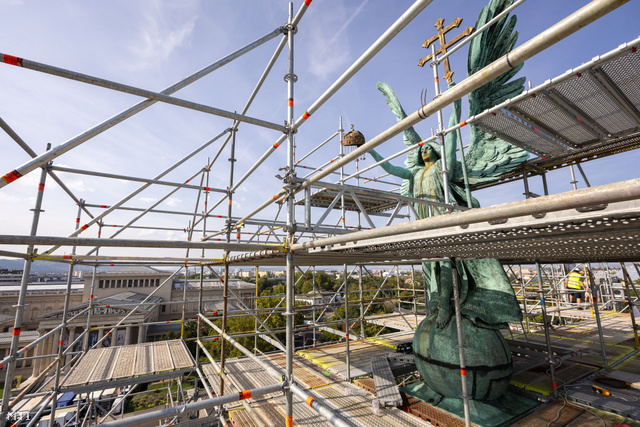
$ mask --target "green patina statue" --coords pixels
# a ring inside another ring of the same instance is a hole
[[[508,322],[520,322],[522,318],[519,306],[510,283],[500,263],[495,259],[468,259],[456,261],[461,304],[462,326],[469,392],[473,399],[482,400],[496,399],[507,389],[512,370],[509,348],[498,329],[508,328]],[[455,320],[451,321],[453,310],[452,298],[453,290],[452,266],[450,262],[424,262],[423,269],[429,300],[427,310],[428,315],[418,328],[414,338],[414,350],[417,367],[428,386],[439,394],[448,397],[459,397],[461,393],[460,369]],[[451,132],[445,136],[444,147],[447,168],[450,172],[448,182],[444,182],[440,145],[433,141],[411,151],[405,163],[406,168],[394,166],[387,162],[381,165],[387,172],[403,179],[402,195],[440,202],[445,202],[445,191],[449,191],[449,200],[458,205],[473,208],[479,207],[478,201],[465,193],[462,159],[456,157],[457,132]],[[500,175],[520,165],[528,156],[527,152],[471,125],[469,148],[464,156],[469,184],[495,180]],[[514,30],[516,16],[507,19],[506,15],[486,31],[471,41],[468,58],[468,74],[473,74],[507,53],[515,44],[518,35]],[[521,68],[522,64],[469,94],[469,116],[475,115],[522,92],[524,78],[508,82]],[[513,0],[491,0],[490,4],[482,9],[475,28],[482,26],[511,4]],[[399,121],[405,118],[406,114],[393,91],[386,83],[379,83],[378,88],[385,96],[388,105]],[[413,206],[420,219],[446,213],[440,208],[414,202]],[[422,139],[412,127],[404,131],[404,141],[407,146],[418,144]],[[460,99],[454,103],[449,123],[450,127],[460,123]],[[370,150],[371,155],[378,161],[384,159],[374,150]]]

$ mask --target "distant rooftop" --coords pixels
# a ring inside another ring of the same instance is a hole
[[[128,266],[120,268],[97,272],[97,275],[140,275],[159,274],[163,274],[170,275],[171,273],[167,271],[160,270],[152,267],[146,266]],[[92,272],[87,275],[91,276]]]

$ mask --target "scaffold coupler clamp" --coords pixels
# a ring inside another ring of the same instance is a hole
[[[284,197],[279,203],[283,203],[285,199],[287,201],[290,197],[294,197],[295,191],[299,186],[301,181],[297,177],[295,170],[288,166],[283,167],[285,168],[280,168],[279,171],[285,171],[284,176],[277,174],[275,177],[283,181],[283,188],[286,193],[286,197]]]
[[[287,23],[281,27],[280,26],[280,30],[284,33],[288,34],[290,31],[292,34],[296,34],[298,30],[297,26],[296,26],[291,23]]]

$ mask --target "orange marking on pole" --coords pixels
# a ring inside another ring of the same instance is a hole
[[[435,83],[438,83],[439,82],[439,78],[437,77],[434,78]]]
[[[293,107],[294,105],[294,103],[293,98],[289,98],[288,101],[288,105],[289,107]]]
[[[40,183],[38,187],[39,192],[40,191],[43,191],[45,187],[45,184],[44,183]]]
[[[80,218],[76,218],[76,223],[79,223],[80,222]]]
[[[70,255],[63,255],[63,259],[72,259],[72,256]]]
[[[276,143],[274,143],[273,146],[274,149],[277,149],[280,145]]]
[[[62,346],[64,345],[64,340],[60,340],[59,345]]]
[[[274,200],[277,200],[278,198],[277,194],[276,196],[275,194],[273,197]]]
[[[84,225],[79,228],[84,231],[85,230],[89,227],[88,226],[87,224]]]
[[[206,191],[210,191],[210,187],[204,187],[205,192]]]
[[[462,376],[466,376],[467,374],[467,373],[466,369],[462,368],[461,367],[460,372]]]
[[[310,113],[309,115],[308,111],[305,111],[302,116],[303,119],[306,120],[310,117]]]
[[[467,125],[467,121],[464,121],[460,123],[460,127],[463,127]]]
[[[102,205],[99,207],[103,208],[107,208],[107,206],[106,205]]]
[[[15,336],[19,336],[21,332],[21,328],[15,328],[13,331],[12,335]]]
[[[232,200],[229,200],[228,203],[230,205],[232,205]]]
[[[17,170],[14,170],[10,172],[1,177],[6,183],[10,183],[16,180],[22,176]]]
[[[239,400],[242,400],[247,399],[251,397],[251,391],[249,390],[239,391]]]
[[[110,305],[105,305],[105,308],[110,308]]]
[[[312,2],[312,0],[305,0],[305,3],[304,1],[305,6],[309,6]]]
[[[10,65],[13,65],[22,67],[23,65],[23,59],[21,58],[10,55],[4,54],[3,57],[3,62]]]
[[[293,421],[292,416],[285,416],[285,427],[293,427]]]
[[[308,396],[305,401],[307,405],[312,406],[314,401],[316,400],[311,396]]]
[[[419,146],[423,146],[424,144],[423,140],[422,142],[421,140],[418,144]]]

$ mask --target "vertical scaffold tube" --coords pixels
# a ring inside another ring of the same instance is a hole
[[[344,319],[345,329],[346,361],[346,373],[347,381],[351,382],[350,357],[350,350],[349,321],[349,316],[348,312],[349,308],[348,285],[348,271],[347,266],[348,265],[344,264],[344,304],[345,312]]]
[[[294,73],[294,34],[296,30],[294,26],[293,3],[289,2],[288,39],[288,72],[285,78],[288,90],[287,128],[287,168],[289,176],[285,175],[285,187],[289,196],[287,200],[287,244],[289,248],[294,243],[295,231],[295,205],[293,176],[295,176],[294,157],[294,130],[293,126],[294,118],[294,84],[297,79]],[[291,387],[293,383],[293,356],[295,340],[294,335],[294,303],[295,293],[294,274],[293,253],[288,249],[286,257],[286,358],[285,374],[287,386],[285,390],[286,401],[285,416],[285,427],[293,427],[293,397]]]
[[[603,359],[603,366],[608,368],[608,363],[607,358],[602,327],[598,305],[599,295],[598,287],[595,282],[590,263],[588,263],[587,266],[589,280],[591,287],[592,300],[595,317],[598,330],[599,337]]]
[[[53,398],[51,404],[52,408],[56,408],[58,391],[60,386],[60,379],[61,371],[64,365],[64,359],[63,355],[65,343],[68,344],[66,330],[71,290],[72,279],[74,270],[74,264],[72,261],[69,265],[65,296],[62,315],[62,327],[58,344],[57,359],[57,366],[54,379],[54,392],[52,396]],[[82,205],[79,204],[75,224],[76,230],[80,225],[80,220],[82,209]],[[50,417],[49,425],[53,426],[55,421],[55,411],[52,409]],[[71,252],[72,256],[76,254],[76,247],[74,245]]]
[[[444,200],[446,204],[450,203],[449,187],[448,185],[449,181],[448,166],[450,160],[446,158],[445,139],[442,109],[438,109],[437,113],[438,123],[438,134],[440,142],[440,151],[443,183],[444,181]],[[438,74],[438,63],[436,55],[435,44],[432,44],[432,55],[433,61],[431,65],[433,68],[435,92],[435,97],[438,97],[441,93]]]
[[[451,258],[451,267],[453,283],[453,288],[454,304],[456,323],[459,354],[462,392],[462,396],[464,408],[465,423],[466,427],[470,427],[470,415],[469,402],[470,398],[468,393],[466,377],[466,367],[464,351],[465,345],[464,347],[462,328],[462,318],[460,306],[459,282],[455,258]]]
[[[231,130],[232,134],[229,162],[230,160],[229,184],[227,218],[226,224],[227,228],[226,233],[226,242],[230,244],[231,234],[233,191],[234,172],[236,135],[237,130],[234,126]],[[229,264],[226,259],[229,255],[229,251],[225,251],[225,264],[223,290],[223,302],[222,325],[222,330],[225,334],[227,331],[227,320],[229,284]],[[225,352],[226,348],[225,344],[225,340],[221,340],[221,357],[220,368],[221,372],[220,381],[220,394],[224,395],[224,384]]]
[[[625,285],[625,289],[631,318],[635,341],[636,350],[640,350],[640,340],[638,334],[638,328],[635,315],[634,308],[635,307],[632,299],[630,285],[631,279],[625,265],[621,261],[621,265],[623,272]]]
[[[550,368],[550,375],[551,375],[554,398],[558,397],[556,377],[555,376],[555,370],[553,358],[553,352],[551,346],[548,321],[546,311],[546,304],[544,291],[543,286],[543,282],[540,264],[536,260],[536,268],[538,279],[539,284],[540,302],[543,318],[544,329],[546,345],[547,345],[548,359],[549,364]]]
[[[23,322],[23,317],[29,278],[32,262],[32,257],[34,250],[34,245],[29,245],[27,249],[27,254],[29,258],[25,259],[20,290],[16,307],[16,312],[10,351],[10,355],[15,355],[19,348],[19,340]],[[5,378],[0,417],[0,427],[4,427],[6,423],[9,402],[11,394],[11,389],[16,363],[15,357],[7,363]],[[42,169],[34,208],[30,235],[36,236],[42,206],[45,184],[47,173],[45,164]],[[47,150],[51,147],[48,145]]]

